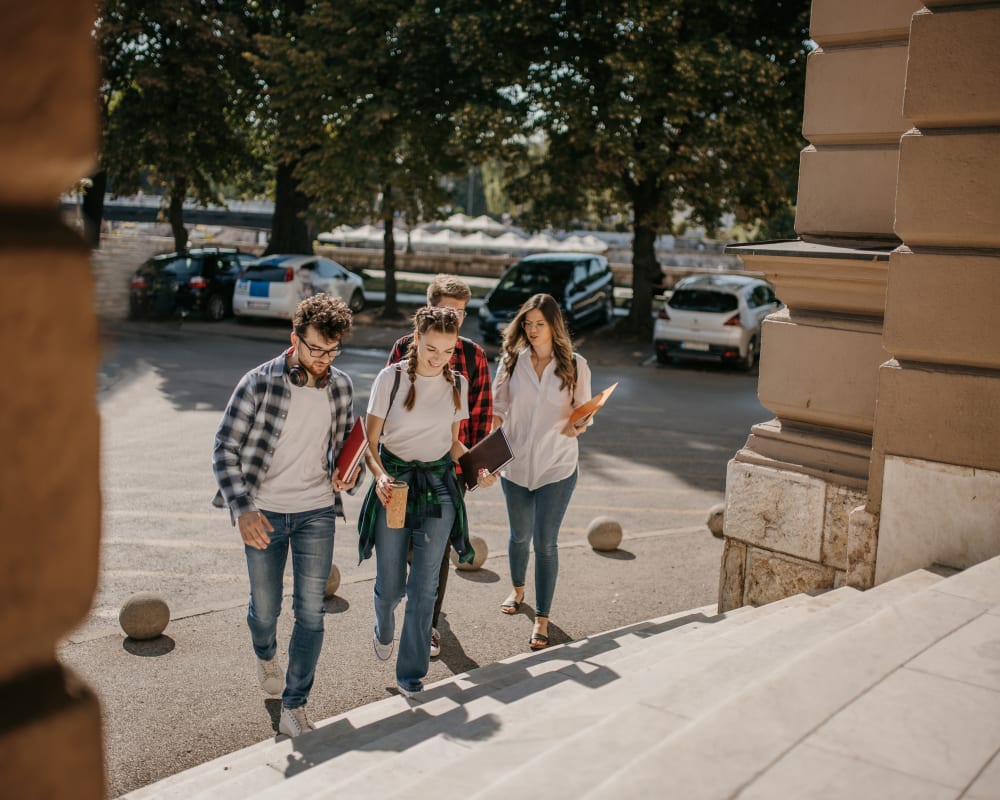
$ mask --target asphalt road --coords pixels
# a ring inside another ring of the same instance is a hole
[[[94,685],[104,705],[110,795],[115,796],[174,772],[274,735],[279,701],[264,698],[254,681],[252,655],[245,627],[246,574],[241,542],[226,513],[209,505],[216,486],[211,471],[211,441],[228,397],[243,372],[277,353],[288,336],[285,324],[186,323],[126,323],[107,333],[99,385],[104,505],[101,582],[91,614],[60,648],[60,658]],[[556,643],[711,602],[716,598],[721,545],[704,526],[708,508],[724,498],[726,464],[747,437],[751,425],[771,417],[756,399],[756,377],[711,365],[660,367],[651,360],[651,347],[634,350],[612,342],[603,330],[578,336],[577,349],[592,363],[594,391],[618,380],[619,388],[581,442],[580,479],[560,536],[560,579],[550,629]],[[468,500],[472,534],[485,540],[490,555],[482,571],[451,573],[442,628],[444,652],[427,677],[431,682],[525,650],[530,629],[530,611],[506,619],[496,608],[507,592],[506,515],[499,487],[475,492]],[[334,559],[342,575],[341,589],[329,604],[328,632],[309,711],[316,720],[385,696],[394,682],[391,669],[374,663],[370,648],[372,561],[357,564],[355,524],[361,493],[346,500],[347,523],[338,522]],[[337,364],[354,378],[358,414],[366,409],[368,387],[402,328],[367,322],[362,321]],[[125,639],[116,621],[122,602],[138,590],[160,593],[171,607],[171,622],[164,636],[148,644]],[[620,522],[626,535],[618,552],[599,555],[586,544],[587,525],[605,514]],[[286,645],[289,611],[281,620]]]

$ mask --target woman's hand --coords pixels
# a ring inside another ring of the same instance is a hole
[[[376,480],[375,489],[377,496],[384,506],[387,506],[391,499],[393,490],[392,486],[393,480],[388,474],[383,474]]]
[[[570,438],[577,438],[585,432],[589,426],[590,417],[589,416],[580,422],[576,424],[569,423],[562,429],[561,434]]]
[[[495,474],[490,474],[487,469],[484,468],[479,471],[477,478],[477,485],[481,488],[487,488],[493,486],[497,482],[497,478]]]

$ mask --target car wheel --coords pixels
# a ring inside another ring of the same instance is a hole
[[[363,310],[365,306],[365,298],[361,289],[355,289],[351,296],[348,304],[350,309],[353,313],[357,313]]]
[[[212,294],[207,299],[205,303],[205,313],[207,320],[215,322],[220,321],[226,316],[226,303],[224,298],[218,294]]]
[[[756,364],[757,358],[757,340],[752,337],[748,343],[746,356],[739,360],[739,367],[745,371],[749,371],[753,369]]]
[[[614,301],[613,296],[609,295],[605,299],[603,312],[604,324],[609,324],[613,321],[614,315]]]
[[[676,359],[670,355],[666,349],[661,350],[658,347],[655,352],[656,358],[659,364],[664,365],[672,365],[676,363]]]

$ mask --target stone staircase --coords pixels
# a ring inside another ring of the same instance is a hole
[[[485,798],[504,800],[526,791],[547,798],[892,798],[1000,799],[1000,557],[948,577],[921,569],[863,593],[846,587],[817,596],[800,595],[765,606],[716,615],[714,605],[634,625],[533,654],[527,653],[429,686],[419,702],[392,697],[322,721],[314,732],[294,740],[281,736],[209,762],[125,795],[131,800],[255,798]]]

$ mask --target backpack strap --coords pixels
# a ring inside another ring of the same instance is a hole
[[[469,382],[469,387],[476,386],[477,370],[475,344],[470,340],[460,337],[467,374],[466,376]]]
[[[386,416],[388,416],[388,411],[391,409],[398,391],[401,377],[401,369],[398,364],[396,367],[393,384],[390,395],[389,403],[386,412]]]

